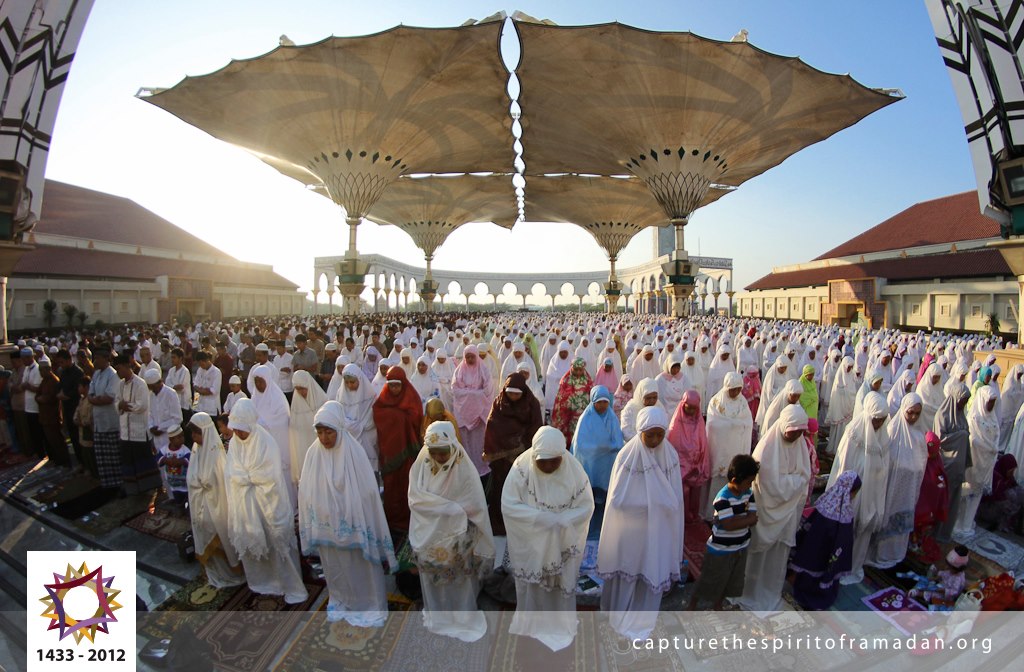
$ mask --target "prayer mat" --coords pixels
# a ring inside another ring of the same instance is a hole
[[[231,597],[245,589],[245,584],[222,589],[218,589],[208,584],[205,574],[201,572],[199,576],[183,586],[161,603],[152,611],[139,617],[139,633],[155,639],[169,638],[176,630],[190,621],[182,618],[182,612],[209,612],[221,610]]]
[[[494,626],[500,615],[492,611],[488,616],[488,633],[475,642],[469,643],[432,633],[424,626],[421,612],[391,616],[405,618],[405,623],[390,657],[381,668],[387,672],[470,672],[486,670],[494,639]],[[541,667],[536,670],[546,669]]]
[[[19,453],[8,450],[0,453],[0,473],[1,473],[12,467],[24,464],[31,461],[38,462],[40,458],[23,453]]]
[[[1007,570],[1016,571],[1024,560],[1024,547],[994,533],[979,528],[974,536],[963,543],[972,551],[972,555],[976,553],[989,559]]]
[[[979,552],[971,552],[966,572],[968,587],[990,576],[997,576],[1008,569]],[[923,575],[927,573],[929,567],[932,563],[926,562],[917,554],[908,551],[906,559],[897,569],[903,568]],[[954,542],[939,542],[940,558],[935,564],[938,569],[947,569],[945,558],[949,552],[958,544]]]
[[[588,618],[586,622],[595,623],[600,641],[599,647],[596,642],[590,646],[600,649],[608,672],[644,672],[648,671],[669,672],[679,672],[684,669],[681,655],[671,647],[660,654],[657,650],[636,649],[629,638],[622,637],[612,629],[607,621]],[[660,639],[671,637],[663,624],[659,623],[651,633],[649,639],[656,642]],[[576,670],[591,669],[576,667]],[[548,669],[540,665],[537,669]],[[577,641],[580,639],[578,632]]]
[[[143,512],[137,516],[126,521],[124,525],[148,535],[167,541],[177,543],[184,533],[191,530],[191,523],[188,513],[182,509],[175,511],[157,507],[155,510]]]
[[[710,535],[710,528],[704,521],[694,524],[685,524],[684,529],[684,557],[688,560],[690,580],[696,582],[699,578],[706,550],[707,541]]]
[[[401,635],[409,619],[421,619],[420,614],[410,612],[412,603],[402,597],[389,594],[388,599],[389,617],[382,628],[362,628],[354,626],[343,620],[331,623],[326,620],[326,601],[303,627],[275,668],[275,672],[315,672],[320,670],[373,671],[381,670],[395,653]]]
[[[544,644],[530,637],[514,635],[509,632],[514,612],[504,611],[500,615],[493,639],[493,646],[489,665],[486,669],[490,672],[589,672],[599,669],[599,650],[602,646],[598,630],[598,618],[591,616],[580,618],[577,633],[572,645],[554,653]],[[609,637],[602,630],[600,636]],[[610,667],[610,672],[621,668]],[[612,632],[611,641],[617,638]]]
[[[128,520],[151,508],[157,495],[157,490],[114,499],[104,504],[94,511],[89,512],[85,516],[72,519],[72,524],[77,528],[92,535],[101,536],[109,533],[116,529]]]
[[[898,588],[891,586],[861,599],[866,605],[903,634],[909,636],[923,629],[926,625],[931,626],[934,620],[925,607]]]
[[[282,597],[257,594],[245,587],[234,594],[224,605],[221,611],[217,612],[197,630],[196,636],[209,644],[214,665],[223,672],[264,672],[278,655],[283,646],[291,637],[297,625],[308,616],[307,612],[323,590],[322,586],[306,585],[308,596],[304,602],[294,605],[287,605]]]

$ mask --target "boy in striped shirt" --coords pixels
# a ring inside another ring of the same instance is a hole
[[[729,481],[713,500],[714,518],[700,577],[689,605],[689,610],[695,610],[701,600],[712,601],[714,610],[721,610],[725,597],[739,597],[743,592],[747,551],[751,535],[750,528],[757,523],[756,505],[751,488],[759,469],[759,463],[749,455],[743,454],[734,457],[730,464],[727,474]]]

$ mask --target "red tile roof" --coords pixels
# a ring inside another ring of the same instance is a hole
[[[879,277],[891,280],[917,280],[998,276],[1014,276],[998,250],[983,249],[952,253],[888,259],[856,264],[837,264],[825,267],[770,274],[747,286],[746,290],[762,290],[826,285],[829,280]]]
[[[161,258],[143,255],[125,254],[77,248],[38,245],[36,249],[24,254],[15,266],[14,276],[66,276],[92,278],[131,279],[151,281],[159,276],[182,277],[209,280],[226,285],[295,290],[298,286],[270,270],[244,268],[234,264],[212,264]]]
[[[34,231],[86,239],[173,250],[186,250],[196,253],[234,259],[219,249],[144,208],[129,199],[52,180],[46,180],[41,215]]]
[[[997,222],[981,214],[976,191],[970,191],[916,204],[816,258],[822,260],[889,250],[897,250],[920,246],[999,237],[999,226]]]

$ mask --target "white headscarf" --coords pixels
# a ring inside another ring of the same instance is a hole
[[[435,583],[448,583],[467,575],[481,578],[493,570],[495,549],[485,496],[477,469],[458,440],[454,425],[448,421],[433,422],[427,429],[423,445],[410,470],[409,485],[410,528],[409,539],[418,566]],[[448,447],[451,455],[444,464],[439,464],[430,456],[429,448]]]
[[[318,439],[309,448],[302,471],[304,475],[299,484],[299,534],[304,551],[311,552],[319,548],[358,549],[367,561],[378,566],[383,565],[388,572],[396,571],[398,565],[374,474],[364,450],[344,426],[343,410],[337,401],[327,401],[315,416],[314,425],[329,427],[337,432],[336,445],[328,450]]]
[[[720,478],[726,477],[729,464],[734,456],[741,454],[748,454],[752,430],[752,418],[748,402],[741,393],[735,398],[730,398],[728,390],[743,387],[743,377],[734,371],[726,375],[722,388],[709,400],[706,426],[711,475]]]
[[[552,426],[542,426],[532,438],[532,447],[516,458],[506,479],[501,499],[502,512],[509,540],[508,547],[512,573],[517,580],[542,586],[546,590],[559,592],[564,596],[575,595],[577,579],[594,504],[590,483],[582,466],[566,449],[564,435]],[[550,475],[536,467],[536,459],[563,458],[559,468]]]
[[[682,483],[678,458],[675,448],[665,439],[653,450],[644,444],[642,433],[653,428],[667,429],[669,422],[667,414],[658,406],[642,408],[637,417],[637,433],[619,452],[613,465],[598,552],[597,572],[602,578],[633,577],[641,579],[654,591],[666,592],[680,577],[680,567],[683,556],[683,521],[684,517]]]
[[[289,485],[285,480],[279,451],[273,438],[267,430],[258,424],[258,415],[253,402],[242,398],[235,404],[229,419],[229,428],[250,433],[244,440],[236,435],[230,441],[225,466],[225,482],[228,494],[228,535],[240,558],[267,558],[271,552],[286,558],[296,546],[294,533],[292,508],[288,498]]]
[[[869,392],[864,397],[863,408],[846,429],[837,449],[828,484],[830,488],[844,471],[855,471],[861,478],[862,486],[855,503],[856,512],[855,517],[857,534],[870,534],[882,526],[885,509],[885,488],[888,480],[889,440],[886,423],[876,430],[872,423],[872,419],[885,418],[888,424],[888,405],[879,392]]]
[[[266,380],[266,389],[263,393],[254,387],[251,391],[252,395],[251,401],[257,413],[261,424],[266,427],[273,427],[288,423],[290,415],[287,399],[277,384],[277,372],[272,365],[266,364],[254,367],[252,375],[254,380],[258,377]]]
[[[784,437],[785,433],[796,429],[805,430],[808,423],[808,415],[798,403],[786,407],[777,421],[763,434],[752,455],[760,463],[760,470],[753,484],[753,496],[757,505],[758,523],[752,528],[750,551],[762,551],[778,542],[792,547],[795,543],[796,530],[800,520],[800,513],[806,501],[808,483],[811,475],[810,460],[804,439],[800,435],[794,442],[787,442]]]
[[[228,526],[228,516],[229,512],[227,491],[225,485],[225,466],[227,455],[213,419],[207,413],[199,412],[191,416],[190,423],[202,431],[202,445],[195,444],[192,449],[186,477],[189,493],[189,504],[196,554],[201,556],[215,536],[219,538],[229,565],[238,566],[238,557],[229,539]]]
[[[306,452],[315,439],[315,431],[313,427],[313,419],[316,413],[327,400],[326,394],[308,371],[298,370],[293,373],[292,378],[293,385],[297,388],[302,387],[307,389],[307,394],[304,398],[296,388],[293,394],[290,411],[289,438],[292,478],[296,483],[300,478]]]
[[[417,366],[415,371],[409,379],[410,383],[417,392],[424,406],[430,398],[440,397],[440,386],[436,376],[430,368],[430,363],[425,355],[417,359]],[[419,373],[419,364],[423,364],[427,366],[427,370],[425,374]]]

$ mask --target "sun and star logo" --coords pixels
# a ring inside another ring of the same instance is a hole
[[[98,632],[109,634],[108,624],[118,621],[113,612],[123,607],[114,600],[121,591],[112,587],[115,576],[104,577],[102,565],[90,571],[84,561],[76,571],[70,563],[63,575],[57,572],[53,572],[53,583],[43,585],[49,595],[38,600],[48,606],[41,616],[51,621],[47,630],[59,630],[59,640],[63,640],[70,634],[78,645],[83,638],[93,643]],[[89,618],[77,619],[68,614],[65,603],[68,593],[77,587],[95,594],[96,608]]]

